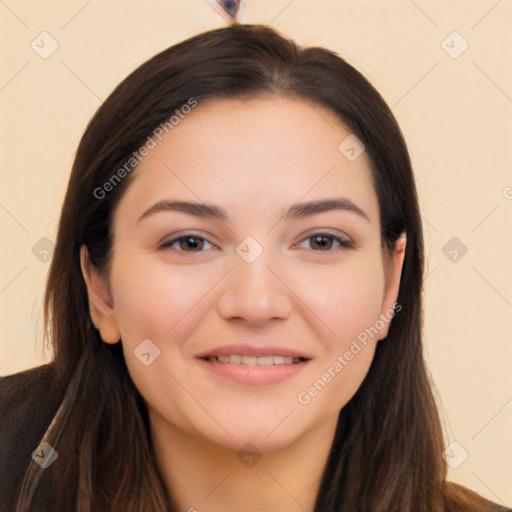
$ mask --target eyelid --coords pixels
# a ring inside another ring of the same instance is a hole
[[[194,236],[208,240],[211,238],[215,238],[211,233],[199,230],[191,229],[183,229],[168,234],[162,238],[162,242],[168,239],[175,239],[188,236]]]
[[[326,228],[318,228],[308,233],[301,235],[301,238],[295,243],[293,243],[293,248],[295,248],[301,243],[317,235],[323,235],[327,237],[330,237],[337,241],[341,246],[337,249],[332,249],[324,251],[317,251],[311,250],[314,252],[334,252],[341,249],[354,248],[356,243],[347,235],[343,233],[335,232]],[[170,247],[180,240],[189,237],[195,237],[204,241],[212,245],[213,247],[218,249],[218,245],[208,238],[210,235],[205,236],[196,232],[188,230],[182,230],[184,231],[174,233],[163,239],[158,245],[159,248],[165,249]],[[206,251],[176,251],[179,252],[192,252],[200,253]]]
[[[171,247],[175,243],[182,239],[189,237],[195,237],[204,241],[210,244],[215,248],[218,248],[217,244],[209,239],[211,235],[206,235],[202,234],[189,230],[184,230],[172,234],[165,237],[158,243],[158,247],[162,249],[166,249]],[[195,252],[193,251],[175,251],[178,252]],[[203,251],[196,251],[199,252],[205,252]]]
[[[332,238],[339,243],[339,247],[325,250],[319,250],[307,249],[308,251],[322,253],[334,253],[338,252],[342,250],[350,249],[354,249],[356,245],[354,241],[348,236],[344,234],[338,232],[334,233],[328,229],[322,229],[320,228],[301,236],[298,242],[293,244],[293,248],[301,249],[299,245],[305,241],[316,236],[322,235],[328,238]]]
[[[352,245],[356,245],[354,241],[351,237],[344,233],[336,230],[332,230],[327,228],[317,228],[312,231],[305,234],[301,235],[299,242],[301,242],[304,240],[317,235],[324,235],[339,239],[343,241]]]

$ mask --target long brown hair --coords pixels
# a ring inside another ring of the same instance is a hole
[[[446,482],[447,466],[442,457],[443,435],[422,352],[422,283],[424,266],[422,228],[415,185],[408,152],[398,124],[381,96],[360,73],[335,53],[320,47],[303,48],[268,27],[257,25],[237,25],[205,32],[169,48],[144,63],[117,86],[90,121],[78,147],[60,219],[59,228],[45,296],[45,318],[52,347],[56,372],[67,392],[61,407],[45,438],[57,445],[59,459],[41,476],[33,466],[26,479],[18,510],[30,510],[45,479],[53,490],[58,510],[139,512],[175,510],[158,470],[152,450],[146,405],[129,377],[120,346],[104,344],[90,319],[85,284],[81,274],[79,252],[82,243],[87,246],[92,264],[108,275],[112,240],[111,217],[130,180],[130,174],[98,199],[98,191],[160,125],[192,98],[199,102],[212,98],[280,95],[296,97],[330,108],[365,145],[380,208],[382,243],[392,248],[402,231],[407,234],[407,245],[398,300],[403,309],[393,320],[388,337],[377,345],[374,360],[361,387],[340,414],[336,432],[316,501],[315,512],[402,512],[487,511],[486,500]]]

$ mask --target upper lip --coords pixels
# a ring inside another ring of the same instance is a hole
[[[221,355],[235,355],[259,357],[270,356],[278,356],[298,358],[311,359],[311,357],[294,348],[269,345],[262,346],[260,345],[236,344],[229,344],[213,348],[199,354],[195,357],[201,358],[214,357]]]

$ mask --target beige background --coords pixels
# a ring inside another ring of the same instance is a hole
[[[468,452],[469,457],[449,476],[495,501],[512,505],[512,374],[511,370],[512,294],[512,207],[511,138],[512,132],[511,1],[380,1],[246,0],[239,17],[242,22],[270,23],[301,43],[332,47],[366,74],[387,100],[402,127],[412,155],[423,210],[429,273],[425,285],[426,311],[425,339],[428,362],[441,398],[448,442],[454,439],[452,465],[457,466]],[[206,0],[124,1],[102,0],[30,1],[0,0],[1,67],[0,71],[1,145],[0,227],[2,244],[0,274],[0,376],[41,364],[49,358],[41,352],[41,302],[48,266],[44,237],[54,242],[59,211],[77,144],[89,118],[118,82],[137,66],[162,49],[200,31],[224,25],[224,20]],[[39,55],[51,49],[52,37],[59,46],[46,60]],[[455,246],[444,245],[455,236]],[[462,256],[461,243],[468,249]]]

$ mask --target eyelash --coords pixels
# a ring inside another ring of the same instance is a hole
[[[339,247],[335,249],[320,250],[316,251],[312,249],[315,252],[336,252],[345,249],[353,249],[355,246],[353,242],[347,239],[330,233],[322,232],[318,232],[310,235],[294,246],[294,248],[302,242],[309,239],[316,237],[330,238],[339,243]],[[160,244],[159,249],[170,249],[175,243],[188,238],[192,238],[212,244],[203,237],[190,233],[171,239]],[[191,253],[198,252],[205,252],[203,251],[191,251],[177,250],[177,252]]]

